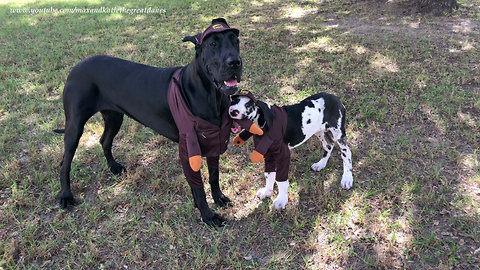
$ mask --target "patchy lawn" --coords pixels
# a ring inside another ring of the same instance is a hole
[[[413,269],[480,269],[480,0],[459,0],[461,7],[455,14],[445,17],[425,17],[414,14],[399,1],[261,1],[167,1],[139,3],[124,1],[77,0],[66,3],[52,0],[15,2],[2,0],[0,4],[0,260],[0,269],[120,269],[236,269],[245,268],[276,269],[333,269],[400,268]],[[63,127],[61,92],[68,72],[79,60],[95,54],[107,54],[156,66],[186,65],[193,58],[193,45],[181,42],[182,37],[203,31],[214,17],[225,17],[230,24],[240,29],[245,81],[240,84],[268,102],[280,104],[294,103],[311,94],[323,91],[339,95],[347,108],[349,143],[353,153],[355,186],[349,191],[341,190],[342,163],[338,152],[334,152],[327,168],[319,174],[310,170],[310,165],[319,160],[323,152],[321,144],[313,139],[293,151],[290,178],[292,184],[287,208],[284,212],[272,209],[270,200],[261,201],[255,198],[256,190],[264,183],[262,165],[250,164],[248,157],[254,146],[232,147],[221,158],[221,183],[225,193],[236,203],[233,207],[216,210],[231,221],[222,229],[212,229],[202,223],[177,160],[177,146],[130,119],[126,120],[114,143],[114,153],[129,171],[120,177],[112,176],[106,166],[99,140],[103,129],[101,117],[97,115],[88,122],[72,167],[72,189],[80,204],[71,211],[60,210],[56,199],[60,190],[59,165],[63,152],[63,139],[51,130]],[[10,9],[51,8],[157,8],[165,10],[154,14],[110,14],[63,13],[13,14]]]

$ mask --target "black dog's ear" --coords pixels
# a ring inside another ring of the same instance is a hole
[[[257,101],[256,104],[260,109],[262,112],[263,117],[267,127],[270,127],[272,124],[275,116],[267,104],[261,101]]]
[[[191,42],[196,45],[198,44],[197,36],[186,36],[181,40],[184,42],[190,41]]]
[[[212,24],[219,23],[223,23],[227,25],[228,27],[228,25],[225,19],[223,18],[215,18],[217,19],[213,19],[211,23]]]

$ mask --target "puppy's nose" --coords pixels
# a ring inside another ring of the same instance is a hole
[[[226,61],[227,66],[233,68],[237,68],[241,66],[242,64],[242,62],[240,58],[238,57],[231,56],[227,58]]]
[[[236,117],[238,115],[239,111],[237,110],[231,109],[229,112],[230,116],[232,117]]]

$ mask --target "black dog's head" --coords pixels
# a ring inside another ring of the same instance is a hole
[[[226,95],[233,95],[238,91],[237,84],[241,81],[242,69],[242,61],[240,57],[239,40],[239,30],[229,27],[224,18],[213,19],[211,25],[202,33],[192,36],[185,37],[183,41],[189,41],[195,44],[196,56],[196,61],[199,61],[199,66],[206,75],[213,83],[219,91]]]
[[[229,109],[229,114],[232,119],[248,119],[254,122],[263,129],[264,128],[268,129],[268,128],[273,123],[274,115],[267,103],[261,101],[255,100],[247,96],[241,95],[237,95],[232,97]]]

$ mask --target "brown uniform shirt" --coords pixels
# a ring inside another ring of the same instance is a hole
[[[197,116],[193,115],[184,100],[180,90],[179,79],[179,75],[182,69],[178,69],[173,75],[169,86],[168,95],[168,101],[172,115],[179,131],[179,156],[186,177],[190,187],[195,188],[203,187],[203,182],[201,178],[200,172],[194,172],[190,167],[188,160],[189,157],[200,155],[207,158],[207,163],[210,168],[218,168],[218,157],[226,151],[228,145],[232,123],[232,119],[228,116],[228,108],[223,112],[221,126],[217,126]]]
[[[270,107],[275,116],[272,125],[266,130],[262,136],[254,135],[255,150],[265,156],[265,172],[276,172],[276,181],[282,182],[288,180],[288,176],[290,160],[290,151],[287,144],[283,139],[285,132],[288,118],[285,109],[274,105]],[[244,130],[239,135],[245,142],[252,134],[246,130]]]

